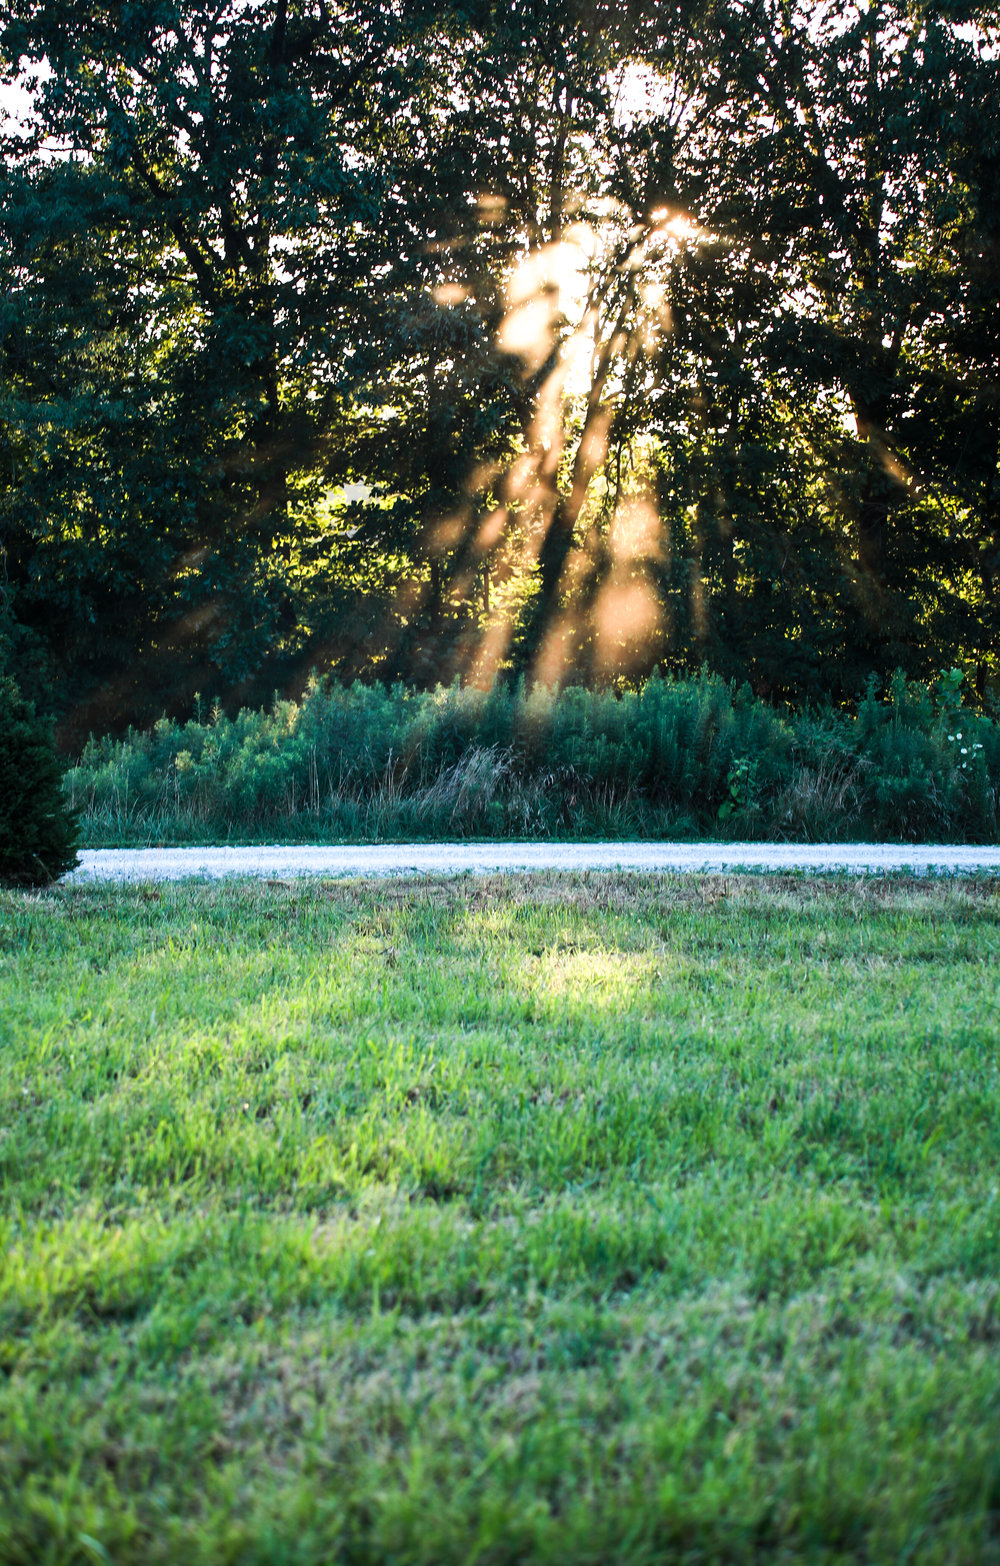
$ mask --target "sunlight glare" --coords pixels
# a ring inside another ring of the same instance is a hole
[[[594,620],[597,666],[607,672],[624,672],[645,662],[649,645],[661,626],[661,606],[651,584],[639,577],[621,580],[615,572],[600,592],[594,611]]]
[[[616,564],[630,564],[637,561],[653,561],[662,559],[663,551],[660,520],[657,511],[647,496],[634,495],[626,498],[617,508],[612,521],[609,538],[611,555]]]

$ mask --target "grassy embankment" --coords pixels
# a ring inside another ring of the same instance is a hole
[[[997,884],[591,877],[574,880],[85,889],[0,897],[0,1560],[4,1565],[289,1566],[711,1561],[1000,1562],[1000,1198],[1000,927]]]
[[[928,688],[895,681],[884,700],[871,693],[855,712],[783,713],[716,678],[652,679],[638,692],[463,690],[457,687],[430,693],[374,686],[312,687],[301,704],[277,701],[272,710],[177,723],[162,719],[151,732],[92,741],[66,780],[71,801],[81,809],[84,846],[273,840],[377,842],[442,838],[703,838],[996,842],[1000,833],[1000,725],[960,706],[960,676],[953,671]]]

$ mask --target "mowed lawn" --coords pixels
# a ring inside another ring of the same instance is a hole
[[[280,1566],[827,1561],[980,1563],[1000,1561],[1000,904],[997,882],[590,876],[426,882],[71,888],[0,900],[0,1562]]]

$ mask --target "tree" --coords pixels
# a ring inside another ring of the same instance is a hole
[[[277,1],[266,6],[34,4],[15,4],[2,44],[8,75],[26,62],[48,65],[36,85],[30,136],[6,138],[4,257],[12,286],[4,312],[4,374],[9,447],[24,447],[30,481],[8,492],[7,532],[17,531],[18,549],[8,548],[22,611],[32,620],[32,579],[51,539],[84,586],[76,620],[106,623],[107,611],[91,578],[96,555],[122,563],[135,588],[131,640],[162,692],[164,654],[176,652],[198,678],[207,663],[229,686],[250,674],[268,646],[296,627],[297,502],[301,485],[325,469],[334,474],[377,377],[364,337],[377,312],[377,281],[394,263],[397,248],[385,130],[409,92],[395,61],[404,41],[399,20],[379,6],[338,7]],[[67,292],[53,281],[88,267],[93,288]],[[46,381],[34,351],[40,337],[57,379]],[[95,682],[108,677],[110,660],[96,658],[87,671]],[[93,475],[104,472],[123,492],[112,499]],[[87,344],[64,361],[59,343]]]
[[[851,698],[872,673],[924,673],[966,658],[985,696],[998,614],[994,365],[996,145],[981,131],[996,84],[996,18],[989,9],[859,1],[711,0],[663,5],[403,0],[394,7],[312,0],[83,6],[80,0],[15,0],[2,46],[8,74],[46,62],[28,135],[7,134],[0,261],[8,286],[0,307],[0,511],[20,660],[86,723],[143,718],[204,688],[243,700],[320,667],[421,680],[517,674],[600,681],[706,664],[780,699]]]
[[[956,547],[961,507],[938,443],[917,437],[916,403],[926,400],[926,368],[942,325],[965,314],[959,235],[968,191],[961,169],[962,142],[982,134],[993,69],[979,47],[990,19],[985,8],[912,7],[881,0],[817,8],[767,2],[731,6],[719,36],[719,54],[735,91],[722,173],[731,195],[731,231],[751,237],[758,264],[782,282],[779,329],[771,333],[768,360],[808,408],[834,407],[841,413],[841,438],[828,450],[827,469],[836,484],[828,519],[850,531],[840,615],[847,652],[836,684],[850,692],[867,673],[901,666],[920,674],[953,660],[968,627],[956,624],[953,599],[964,591]]]

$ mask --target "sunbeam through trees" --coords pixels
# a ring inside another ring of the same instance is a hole
[[[6,86],[0,231],[0,638],[28,696],[47,696],[70,736],[187,710],[199,689],[231,704],[302,691],[311,670],[416,683],[535,680],[619,688],[652,672],[708,669],[791,703],[853,700],[869,678],[961,667],[982,702],[997,698],[1000,573],[998,354],[1000,143],[997,6],[822,0],[607,5],[233,0],[221,4],[12,0],[0,48]]]

